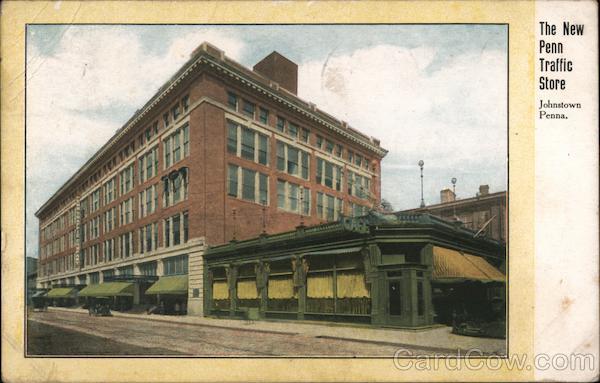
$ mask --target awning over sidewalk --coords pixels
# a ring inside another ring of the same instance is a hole
[[[433,252],[433,274],[432,276],[433,282],[443,283],[454,282],[461,282],[471,280],[486,282],[505,282],[505,275],[489,263],[482,257],[461,253],[455,250],[439,247],[434,247]]]
[[[54,288],[48,292],[47,297],[50,298],[72,298],[76,295],[77,289],[73,288],[64,287],[62,288]]]
[[[101,297],[124,296],[133,296],[134,288],[134,284],[125,282],[108,282],[104,283],[89,285],[83,289],[79,292],[79,296],[90,297]]]
[[[144,294],[154,294],[177,295],[184,295],[188,293],[188,275],[175,275],[173,276],[163,276],[148,289]]]

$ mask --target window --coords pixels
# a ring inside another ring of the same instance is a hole
[[[138,165],[140,182],[143,182],[157,175],[158,173],[158,147],[156,146],[141,156],[138,161]]]
[[[280,141],[277,141],[276,146],[277,154],[277,169],[292,175],[308,179],[309,165],[309,155],[308,153],[288,144],[286,144]]]
[[[336,147],[335,154],[336,156],[341,158],[342,156],[343,147],[341,145],[337,144],[336,143]]]
[[[356,196],[360,198],[369,198],[370,194],[370,180],[368,177],[360,175],[350,171],[348,171],[348,194]]]
[[[99,274],[100,273],[97,272],[89,274],[90,276],[90,284],[99,284]]]
[[[298,126],[290,122],[289,124],[288,122],[288,129],[287,134],[296,139],[298,138]]]
[[[120,235],[119,240],[119,253],[121,257],[126,258],[132,255],[133,253],[133,232],[129,232],[124,234]]]
[[[359,167],[363,166],[362,165],[362,156],[358,154],[356,154],[355,160],[355,164]]]
[[[141,274],[143,275],[150,276],[156,276],[157,274],[157,262],[147,262],[149,263],[144,263],[139,265],[139,269]]]
[[[254,131],[244,127],[242,129],[242,139],[241,154],[242,158],[248,159],[250,160],[254,160],[255,151],[254,142]]]
[[[278,208],[291,212],[300,214],[309,215],[310,209],[310,189],[301,186],[296,184],[281,180],[278,180],[277,186],[278,204]]]
[[[279,116],[277,118],[276,128],[281,132],[284,132],[286,123],[286,120],[283,118]]]
[[[256,171],[244,168],[241,168],[235,165],[229,164],[228,167],[228,195],[234,197],[257,203],[268,203],[268,176]]]
[[[301,135],[300,137],[302,142],[308,143],[309,141],[309,130],[305,129],[306,128],[301,128]]]
[[[343,200],[330,195],[319,192],[317,192],[317,215],[321,218],[330,221],[338,220],[342,217],[343,213]]]
[[[133,189],[134,183],[134,165],[133,163],[127,167],[127,168],[120,172],[119,179],[120,177],[120,195],[124,195]]]
[[[170,122],[169,119],[169,115],[170,114],[166,113],[164,114],[163,115],[163,120],[164,128],[168,128]]]
[[[358,205],[360,204],[355,204],[350,202],[350,211],[353,217],[357,217],[366,215],[368,213],[368,209],[366,206]]]
[[[244,100],[243,103],[243,113],[254,118],[255,111],[256,107],[255,104],[247,100]]]
[[[133,197],[130,198],[122,202],[119,207],[120,213],[120,225],[123,225],[131,223],[133,219]]]
[[[179,256],[168,258],[164,260],[164,275],[188,274],[188,256],[186,255]]]
[[[114,250],[114,239],[110,239],[103,242],[103,250],[104,262],[109,262],[113,260]]]
[[[228,92],[228,106],[232,109],[236,111],[237,111],[238,99],[237,95],[231,92]]]
[[[347,158],[350,163],[353,163],[354,159],[354,152],[353,152],[349,150],[348,151],[348,156]]]
[[[164,241],[165,247],[176,246],[182,243],[186,243],[188,240],[189,233],[188,212],[183,212],[172,216],[164,220]]]
[[[98,216],[97,216],[90,221],[91,226],[90,227],[90,239],[94,239],[99,237],[99,223],[100,221]]]
[[[189,107],[189,95],[184,95],[186,96],[183,96],[181,101],[184,113],[188,111]]]
[[[259,120],[264,124],[268,124],[268,120],[269,112],[267,109],[261,107],[260,109],[259,107]]]
[[[180,106],[181,105],[177,104],[171,108],[172,118],[173,116],[173,121],[177,120],[180,115]]]
[[[256,172],[248,169],[242,169],[242,199],[251,201],[255,201],[255,180]]]
[[[319,135],[317,135],[316,142],[316,147],[320,149],[322,149],[323,143],[323,137]]]
[[[104,205],[106,205],[111,202],[116,198],[116,177],[113,177],[113,178],[106,182],[103,186]],[[74,221],[70,213],[69,218],[69,224],[73,225]]]
[[[238,126],[230,122],[228,122],[227,148],[228,152],[233,154],[237,154],[237,145],[238,141],[237,138],[237,134]]]
[[[178,129],[168,137],[164,139],[163,144],[165,164],[165,168],[167,168],[189,155],[189,126],[186,122],[184,126]]]
[[[342,185],[342,174],[343,170],[342,167],[317,157],[316,182],[338,191],[342,190],[341,183]]]
[[[326,152],[331,153],[333,153],[334,145],[334,143],[328,140],[326,140],[326,146],[325,148]]]
[[[177,171],[173,171],[167,176],[163,176],[162,180],[163,182],[163,205],[166,207],[187,199],[188,191],[188,171],[185,166]]]
[[[100,205],[99,203],[100,199],[100,188],[97,188],[92,194],[92,205],[91,212],[94,212],[99,209]]]
[[[239,125],[230,121],[228,122],[227,143],[227,148],[228,152],[245,159],[253,161],[263,165],[268,165],[268,137],[253,130]]]
[[[149,252],[157,249],[158,245],[158,223],[153,223],[142,227],[139,230],[139,253]]]
[[[139,193],[139,199],[138,197],[139,205],[138,209],[140,218],[150,214],[154,213],[157,207],[158,192],[157,191],[157,186],[156,184],[147,188]]]
[[[228,195],[235,197],[239,196],[237,192],[238,188],[238,167],[234,165],[229,165],[228,168]]]
[[[115,223],[116,219],[116,209],[114,206],[112,209],[108,209],[104,214],[104,233],[110,232],[112,230],[116,227]]]

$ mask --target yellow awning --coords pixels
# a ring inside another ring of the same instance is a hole
[[[469,254],[463,254],[455,250],[439,247],[434,247],[433,252],[433,273],[432,278],[434,282],[459,282],[467,280],[473,280],[485,282],[505,282],[505,275],[481,257]]]

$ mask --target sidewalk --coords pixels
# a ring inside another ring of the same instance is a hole
[[[229,319],[220,319],[190,316],[173,316],[138,314],[132,314],[113,311],[113,316],[133,319],[155,321],[188,325],[215,327],[257,332],[291,334],[299,334],[321,338],[341,339],[347,341],[377,343],[398,346],[399,349],[403,347],[416,347],[427,350],[455,354],[460,350],[462,356],[470,349],[477,349],[486,354],[497,354],[504,355],[506,351],[506,341],[502,339],[471,337],[452,334],[450,327],[441,327],[419,330],[398,329],[371,327],[349,324],[274,320],[252,321]],[[70,312],[88,315],[88,310],[54,307],[49,307],[50,310]]]

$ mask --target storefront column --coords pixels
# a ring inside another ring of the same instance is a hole
[[[230,303],[230,316],[234,316],[237,309],[237,287],[238,267],[235,265],[231,265],[225,268],[226,271]]]
[[[188,280],[187,315],[204,316],[204,257],[205,248],[203,239],[199,239],[197,245],[188,254]]]
[[[160,277],[164,276],[164,261],[161,259],[159,259],[155,262],[157,262],[156,273],[156,275]]]

